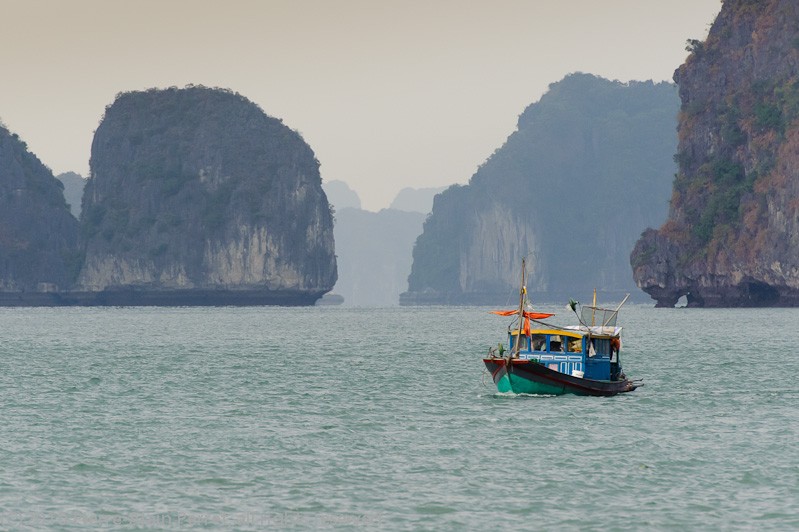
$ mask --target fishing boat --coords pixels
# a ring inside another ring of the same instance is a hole
[[[560,327],[542,321],[555,315],[533,312],[526,297],[526,274],[523,260],[519,310],[493,312],[503,316],[517,315],[518,319],[508,326],[508,349],[503,345],[491,350],[483,361],[499,392],[510,392],[518,394],[551,395],[572,394],[598,396],[610,396],[634,390],[643,383],[628,379],[623,371],[620,358],[622,328],[617,325],[618,313],[627,298],[614,310],[596,307],[596,291],[593,306],[581,306],[578,313],[579,304],[571,299],[569,307],[578,318],[579,325]]]

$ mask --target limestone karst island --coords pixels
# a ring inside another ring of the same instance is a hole
[[[525,256],[530,270],[527,289],[537,301],[563,301],[598,290],[603,300],[618,299],[630,291],[635,299],[670,308],[683,298],[692,307],[799,306],[799,4],[791,0],[725,0],[704,41],[689,40],[686,61],[674,72],[674,83],[642,81],[619,82],[577,72],[551,84],[547,93],[520,113],[516,130],[479,166],[466,185],[454,185],[436,195],[431,212],[404,212],[399,208],[375,214],[342,206],[336,231],[341,259],[337,264],[332,207],[321,185],[318,160],[300,135],[236,92],[199,86],[122,93],[108,106],[91,145],[90,175],[81,194],[82,178],[72,173],[55,177],[18,137],[0,125],[0,305],[310,305],[334,288],[342,268],[340,288],[357,305],[503,305],[517,288],[519,265]]]
[[[679,144],[675,158],[680,167],[674,182],[668,221],[657,230],[647,230],[635,246],[630,258],[636,283],[656,300],[658,306],[672,306],[685,295],[688,306],[709,307],[767,306],[799,306],[799,5],[793,0],[761,2],[726,0],[705,41],[691,41],[689,59],[674,73],[682,103],[679,115]]]
[[[454,186],[436,196],[433,210],[415,244],[408,291],[400,296],[402,305],[476,304],[501,305],[517,289],[521,262],[525,256],[531,273],[526,286],[538,301],[564,301],[597,288],[606,300],[633,291],[646,298],[634,286],[628,261],[629,253],[644,227],[665,222],[677,141],[675,131],[679,100],[674,84],[645,82],[620,83],[585,74],[574,74],[553,85],[540,101],[530,105],[519,117],[517,129],[474,174],[467,186]]]
[[[71,216],[59,183],[18,137],[3,129],[0,133],[0,303],[7,305],[128,305],[311,304],[334,286],[337,278],[331,210],[321,186],[318,160],[300,135],[240,95],[225,90],[191,87],[120,94],[107,110],[92,143],[91,174],[84,191],[80,223]]]

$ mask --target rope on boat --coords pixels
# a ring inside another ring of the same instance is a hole
[[[539,320],[533,319],[530,320],[534,322],[538,323],[548,328],[554,329],[557,330],[567,331],[571,330],[566,327],[550,324]]]
[[[486,379],[486,375],[490,375],[489,369],[485,366],[484,365],[483,370],[483,371],[481,375],[481,380],[483,387],[487,387]],[[488,352],[488,357],[492,359],[495,355],[493,354],[497,352],[497,349],[493,349],[489,347]]]
[[[489,375],[489,371],[488,371],[487,367],[484,366],[481,378],[482,385],[485,387],[487,387],[486,376]]]

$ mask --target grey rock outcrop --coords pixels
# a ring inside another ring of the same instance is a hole
[[[329,202],[337,211],[345,208],[350,208],[361,209],[361,201],[356,191],[352,190],[346,182],[339,180],[334,180],[323,183],[323,188],[327,196]]]
[[[635,290],[628,262],[629,254],[643,229],[666,219],[671,178],[676,166],[672,158],[677,142],[674,131],[679,103],[675,86],[666,83],[609,81],[586,74],[574,74],[550,86],[550,91],[520,115],[517,130],[477,171],[466,186],[454,186],[435,196],[433,211],[415,245],[408,292],[401,296],[401,304],[503,304],[518,288],[522,258],[526,256],[529,274],[527,288],[539,301],[589,293],[594,288],[615,295]]]
[[[83,197],[82,228],[86,236],[86,259],[78,281],[85,291],[119,290],[184,292],[202,290],[250,291],[315,298],[330,290],[336,281],[332,215],[322,188],[318,161],[301,136],[241,96],[225,90],[191,87],[184,89],[152,90],[122,94],[107,109],[92,144],[91,173]]]
[[[447,187],[414,188],[410,187],[406,187],[399,191],[389,207],[391,209],[413,212],[420,212],[424,214],[428,214],[432,211],[434,196],[444,191]]]
[[[87,180],[75,172],[66,172],[55,176],[63,185],[64,191],[64,196],[70,208],[71,213],[78,219],[80,218],[83,191]]]
[[[799,19],[799,5],[789,0],[776,0],[767,2],[725,2],[705,42],[691,41],[692,54],[673,76],[679,86],[682,105],[679,117],[678,173],[675,179],[668,221],[658,229],[645,232],[630,256],[636,283],[657,301],[658,306],[672,306],[683,295],[693,307],[799,306],[799,117],[799,37],[796,30]]]
[[[63,187],[48,168],[33,154],[29,152],[25,143],[15,134],[0,126],[0,292],[51,292],[68,289],[73,282],[80,266],[81,256],[78,245],[79,223],[70,213],[63,195]]]

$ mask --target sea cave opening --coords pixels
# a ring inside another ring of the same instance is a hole
[[[762,282],[749,282],[745,284],[744,296],[745,302],[747,306],[761,307],[762,306],[773,306],[779,301],[780,297],[779,291],[774,287]]]

